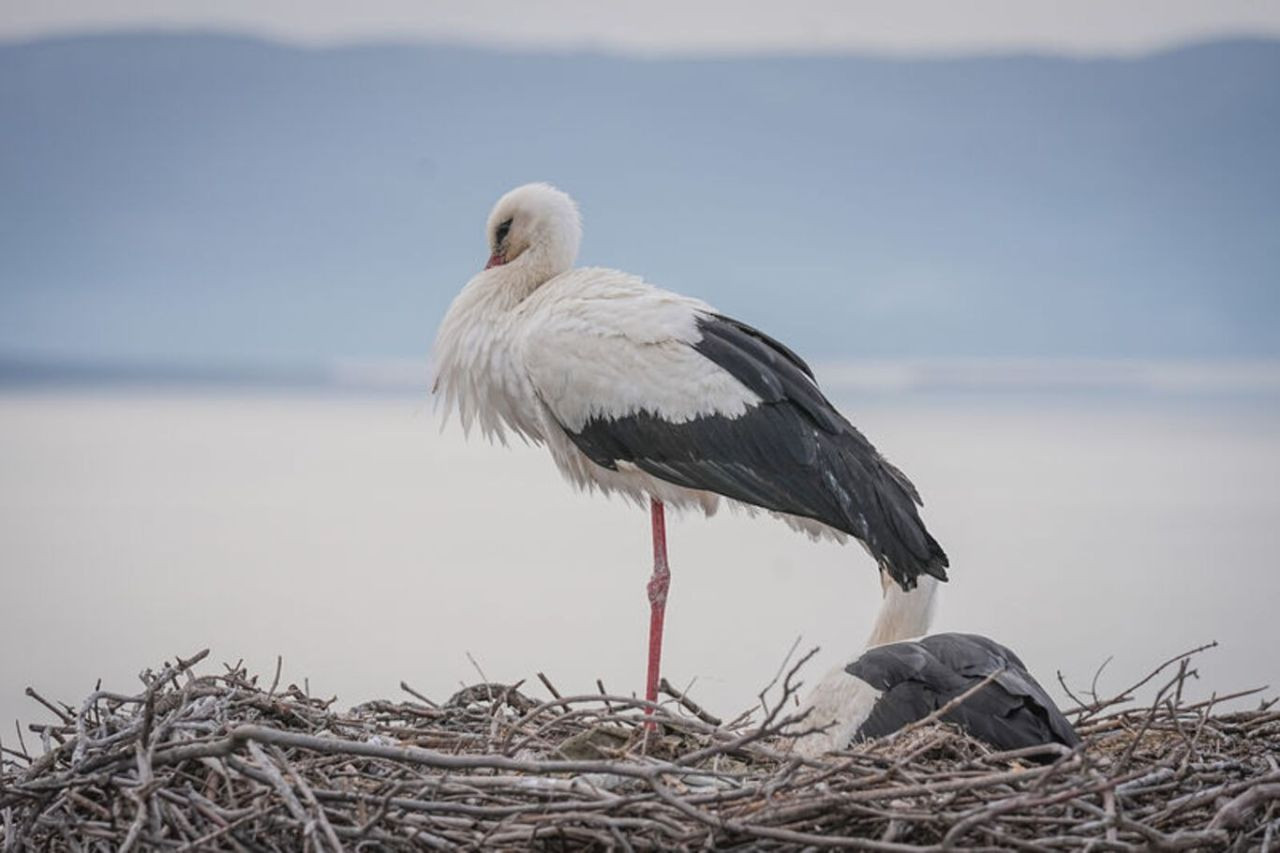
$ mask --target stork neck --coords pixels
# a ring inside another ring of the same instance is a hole
[[[915,588],[910,591],[905,591],[892,581],[886,581],[884,595],[867,646],[871,647],[922,636],[928,632],[932,622],[934,605],[939,583],[935,578],[921,575]]]
[[[500,289],[512,305],[521,301],[552,278],[571,268],[573,258],[557,246],[550,244],[541,244],[532,247],[510,262],[493,270]]]

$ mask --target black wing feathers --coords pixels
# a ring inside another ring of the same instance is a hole
[[[716,314],[698,318],[702,338],[693,348],[728,372],[761,398],[762,403],[738,417],[711,415],[676,424],[644,411],[621,418],[593,418],[578,432],[566,431],[577,447],[596,463],[612,469],[620,462],[632,463],[653,476],[685,487],[712,491],[766,509],[814,519],[862,540],[884,570],[908,590],[922,573],[946,580],[947,557],[927,531],[917,511],[918,494],[907,478],[879,455],[871,443],[832,406],[818,387],[807,364],[788,348],[748,325]]]
[[[930,714],[993,675],[993,681],[940,718],[956,724],[974,736],[1003,750],[1054,742],[1073,747],[1080,741],[1070,724],[1013,652],[988,638],[970,634],[947,633],[927,636],[920,641],[897,643],[871,648],[845,670],[883,693],[857,734],[858,739],[882,737]]]

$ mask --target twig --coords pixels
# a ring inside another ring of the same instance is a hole
[[[553,697],[560,700],[563,697],[543,672],[539,671],[536,675],[542,683]]]
[[[417,699],[425,705],[432,708],[438,709],[440,706],[432,700],[415,690],[404,681],[402,680],[399,684],[400,689]]]
[[[677,700],[680,705],[702,721],[712,726],[722,726],[722,720],[708,712],[682,692],[674,688],[665,677],[660,679],[659,690]]]
[[[25,690],[25,694],[29,697],[35,700],[53,713],[65,724],[69,724],[73,722],[73,716],[67,713],[50,702],[43,697],[36,691],[32,687],[28,686]]]

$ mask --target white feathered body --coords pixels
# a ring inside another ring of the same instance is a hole
[[[592,417],[619,418],[645,411],[675,424],[714,413],[734,418],[761,402],[758,396],[722,368],[691,348],[700,340],[697,318],[714,311],[707,303],[652,286],[636,276],[605,268],[575,268],[552,278],[523,297],[503,279],[501,268],[478,273],[455,299],[440,327],[434,355],[436,391],[442,393],[447,412],[456,407],[465,431],[477,426],[487,439],[505,442],[509,431],[530,442],[547,445],[560,472],[577,487],[621,495],[640,504],[652,497],[678,508],[696,507],[713,514],[722,498],[714,493],[670,484],[625,463],[612,470],[596,464],[575,446],[564,430],[580,430]],[[810,533],[833,530],[812,520],[783,515],[792,524]]]

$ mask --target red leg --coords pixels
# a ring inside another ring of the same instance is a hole
[[[653,573],[647,587],[651,611],[646,699],[651,702],[656,702],[660,675],[660,665],[665,609],[670,576],[667,557],[664,510],[663,502],[651,498],[651,512],[654,565]]]

